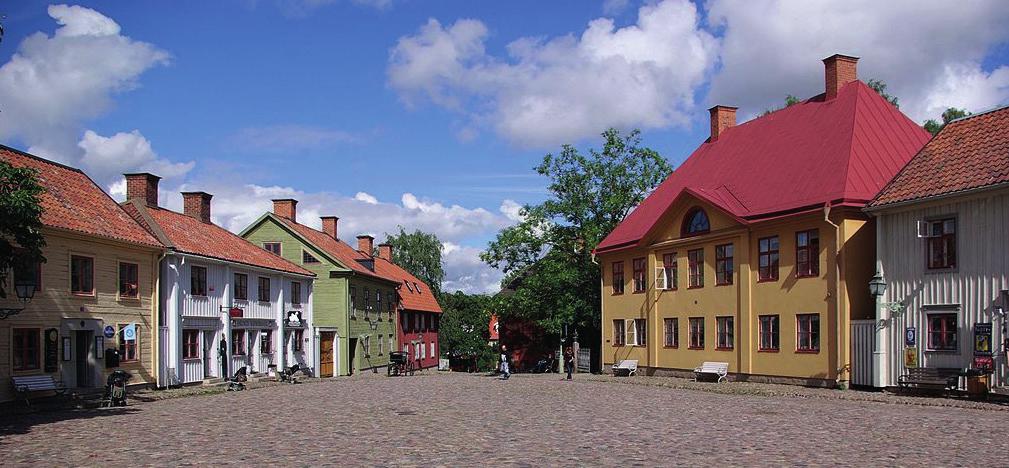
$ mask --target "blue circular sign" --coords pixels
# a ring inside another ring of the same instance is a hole
[[[106,325],[104,328],[104,336],[107,338],[111,338],[115,336],[115,331],[114,327],[110,325]]]

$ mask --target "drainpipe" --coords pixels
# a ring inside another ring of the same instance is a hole
[[[840,300],[841,290],[840,286],[841,272],[840,263],[841,259],[840,254],[840,230],[839,225],[831,221],[829,217],[832,208],[832,204],[828,201],[824,207],[824,221],[834,227],[835,251],[834,250],[835,282],[834,299],[836,320],[837,364],[838,364],[837,375],[837,386],[842,389],[842,381],[841,377],[844,370],[842,365],[843,359],[842,339],[843,335],[843,325],[841,305]]]

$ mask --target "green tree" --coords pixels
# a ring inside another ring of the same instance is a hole
[[[873,78],[868,80],[866,84],[871,88],[877,92],[877,93],[896,107],[899,109],[898,98],[887,93],[886,92],[887,84],[881,80],[875,79]]]
[[[493,365],[494,352],[488,346],[490,314],[489,310],[490,298],[484,295],[469,295],[462,292],[457,292],[450,294],[444,294],[440,301],[443,311],[439,326],[439,342],[441,350],[449,356],[457,357],[474,356],[482,369]]]
[[[788,94],[785,99],[785,108],[790,107],[793,105],[798,104],[802,102],[802,100],[790,94]],[[766,115],[781,109],[782,108],[773,107],[772,108],[768,108],[760,115],[762,116]]]
[[[971,115],[972,114],[964,109],[949,107],[941,114],[942,124],[933,119],[929,119],[923,124],[924,129],[933,135],[938,134],[940,130],[953,120]]]
[[[442,264],[441,250],[442,246],[441,242],[435,234],[417,230],[409,234],[402,226],[398,226],[399,232],[395,234],[386,233],[387,242],[393,245],[393,262],[428,284],[437,297],[441,295],[441,285],[445,275]]]
[[[514,286],[514,293],[494,296],[493,310],[504,319],[517,318],[536,322],[549,333],[556,335],[568,324],[575,325],[588,340],[599,333],[600,307],[600,268],[594,261],[592,251],[648,193],[670,174],[672,166],[656,152],[641,145],[640,132],[636,130],[624,135],[611,128],[602,134],[604,140],[602,150],[590,149],[587,154],[570,145],[564,145],[559,155],[548,154],[535,170],[550,180],[548,200],[536,205],[526,205],[521,211],[522,221],[501,231],[481,256],[484,261],[505,273],[506,282]]]
[[[16,168],[5,162],[0,160],[0,226],[0,298],[5,298],[8,281],[8,272],[20,262],[31,264],[45,260],[41,250],[46,244],[41,231],[42,227],[41,217],[42,211],[40,196],[45,190],[39,185],[37,171],[30,168]]]

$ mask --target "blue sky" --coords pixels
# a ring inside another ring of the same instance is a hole
[[[475,256],[497,230],[515,221],[517,205],[542,201],[546,182],[531,171],[543,155],[567,143],[590,146],[607,126],[644,129],[644,142],[677,164],[708,135],[706,108],[713,104],[737,105],[744,120],[781,101],[787,93],[807,97],[822,92],[822,58],[836,52],[860,56],[859,77],[885,79],[906,113],[919,122],[951,105],[978,111],[1009,101],[1009,10],[997,2],[976,2],[953,10],[938,2],[897,2],[881,7],[869,2],[735,2],[715,0],[698,5],[682,0],[651,2],[619,1],[498,2],[390,0],[238,0],[214,2],[97,1],[61,6],[35,1],[0,1],[6,33],[0,48],[0,142],[81,167],[115,196],[122,196],[118,173],[146,169],[162,175],[163,205],[180,208],[179,190],[205,190],[214,194],[214,220],[236,231],[267,209],[272,196],[293,196],[301,200],[302,219],[312,225],[320,214],[341,216],[341,234],[346,240],[365,232],[380,236],[400,224],[435,232],[446,242],[447,289],[493,291],[499,275],[479,263]]]

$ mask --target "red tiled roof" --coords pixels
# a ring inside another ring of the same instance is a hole
[[[273,218],[278,220],[309,242],[322,250],[348,268],[359,274],[393,282],[400,282],[395,278],[385,277],[371,270],[357,260],[370,260],[370,257],[364,255],[345,243],[324,233],[281,216],[274,215]]]
[[[827,101],[822,94],[800,103],[727,129],[715,142],[706,141],[602,241],[596,250],[600,252],[634,246],[646,235],[677,198],[686,192],[699,197],[722,209],[744,224],[829,203],[863,207],[929,139],[929,134],[862,82],[854,81],[843,86],[835,99]]]
[[[873,207],[925,198],[995,185],[1009,183],[1009,106],[950,122],[910,161],[869,205]]]
[[[140,212],[139,220],[150,227],[169,247],[181,252],[278,271],[309,276],[315,276],[312,272],[279,256],[273,254],[217,225],[203,222],[191,216],[161,208],[149,207],[138,201],[132,201],[124,204],[134,216]],[[147,215],[152,222],[148,222]]]
[[[29,167],[37,170],[40,184],[47,190],[40,197],[43,210],[41,220],[44,225],[90,235],[154,247],[162,248],[161,243],[140,225],[82,171],[31,155],[0,144],[0,158],[15,167]]]
[[[433,293],[428,285],[401,267],[380,257],[375,257],[376,272],[385,277],[398,279],[400,284],[399,294],[403,308],[407,310],[441,313],[442,310]]]

